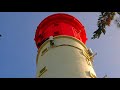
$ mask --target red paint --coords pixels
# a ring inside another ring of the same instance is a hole
[[[80,40],[85,44],[87,39],[85,30],[83,25],[74,17],[70,15],[66,14],[58,13],[60,14],[54,14],[50,16],[49,16],[46,18],[38,25],[35,36],[35,39],[34,39],[38,48],[42,45],[42,43],[46,40],[51,36],[65,35],[72,36]]]

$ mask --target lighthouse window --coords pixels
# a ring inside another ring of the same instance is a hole
[[[46,70],[46,66],[39,72],[42,73]]]
[[[43,73],[45,73],[47,71],[46,66],[44,68],[40,70],[40,75],[37,77],[41,77],[39,76],[43,75]]]
[[[96,78],[96,76],[92,73],[89,71],[90,77],[92,78]]]
[[[41,56],[43,56],[48,50],[46,47],[42,52]]]

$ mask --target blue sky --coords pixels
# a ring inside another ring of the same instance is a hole
[[[0,12],[0,34],[2,34],[2,36],[0,39],[0,78],[35,78],[36,72],[36,61],[37,49],[34,40],[35,31],[39,23],[45,18],[49,15],[56,13],[59,13],[57,12]],[[94,63],[94,68],[96,73],[99,78],[101,78],[106,74],[107,74],[109,78],[119,78],[120,76],[120,61],[119,57],[120,53],[120,29],[112,22],[111,26],[106,28],[108,29],[107,30],[106,35],[102,35],[100,38],[100,39],[91,40],[92,34],[97,28],[97,20],[100,13],[101,12],[60,12],[62,13],[66,13],[72,15],[78,19],[85,27],[88,39],[87,44],[86,42],[87,47],[92,48],[93,52],[97,52],[97,56],[95,56]]]

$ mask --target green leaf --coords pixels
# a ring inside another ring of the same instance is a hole
[[[106,31],[105,29],[102,29],[103,34],[105,35]]]
[[[97,24],[98,28],[95,32],[94,30],[93,37],[90,39],[96,39],[97,37],[97,40],[100,36],[102,32],[105,36],[106,31],[106,29],[105,31],[106,26],[110,26],[112,20],[113,20],[116,13],[116,12],[101,12],[101,14],[99,16]],[[120,12],[117,12],[119,14],[120,16]]]

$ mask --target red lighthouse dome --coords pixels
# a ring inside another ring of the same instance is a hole
[[[72,16],[67,14],[59,13],[60,14],[55,14],[51,15],[46,18],[38,25],[35,36],[34,40],[35,40],[37,47],[38,48],[51,36],[65,35],[72,36],[78,39],[84,43],[85,44],[87,39],[86,34],[84,27],[76,18]]]

